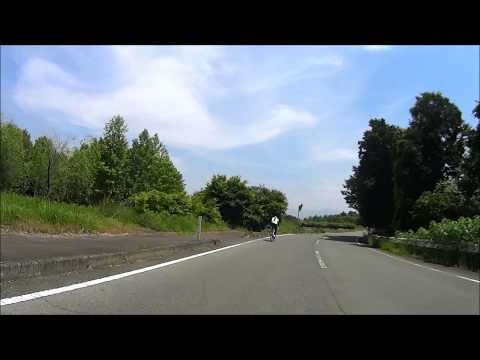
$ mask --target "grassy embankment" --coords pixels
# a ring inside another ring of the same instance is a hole
[[[118,205],[98,206],[88,206],[51,201],[41,198],[29,197],[12,193],[0,193],[0,223],[3,229],[15,231],[51,233],[121,233],[142,232],[146,230],[192,233],[196,231],[197,223],[197,218],[193,216],[164,215],[153,213],[139,213],[132,208]],[[229,230],[225,224],[214,224],[204,223],[201,231],[216,231]]]

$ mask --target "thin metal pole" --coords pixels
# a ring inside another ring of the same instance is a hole
[[[199,216],[198,218],[197,235],[197,240],[200,240],[201,229],[202,225],[202,216]]]

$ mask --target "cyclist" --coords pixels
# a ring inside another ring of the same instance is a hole
[[[273,238],[275,239],[277,234],[278,228],[279,218],[275,215],[274,215],[271,220],[271,222],[273,230]]]

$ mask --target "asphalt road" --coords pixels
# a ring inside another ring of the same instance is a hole
[[[108,282],[23,302],[1,306],[1,314],[474,314],[479,315],[479,291],[478,274],[458,271],[450,268],[417,262],[421,266],[355,243],[357,233],[333,234],[327,237],[319,235],[300,235],[280,237],[273,243],[261,240],[240,245],[232,248]],[[457,277],[463,276],[472,280]]]

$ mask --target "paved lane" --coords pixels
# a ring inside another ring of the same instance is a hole
[[[8,305],[0,307],[2,314],[479,314],[479,283],[458,278],[453,275],[432,271],[403,262],[354,243],[355,232],[320,239],[320,235],[300,235],[278,238],[276,242],[257,241],[161,268],[93,286],[29,301]]]

